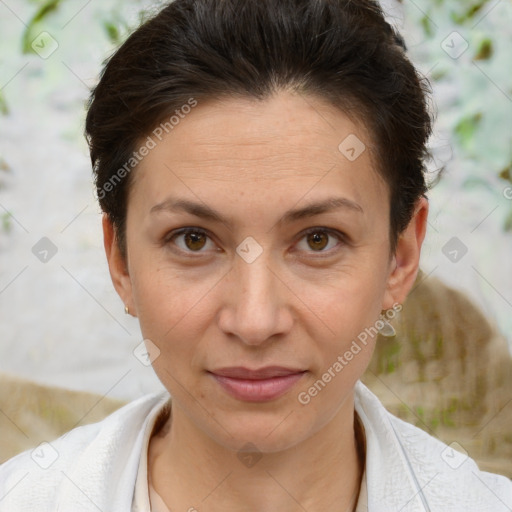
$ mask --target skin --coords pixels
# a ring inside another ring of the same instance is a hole
[[[245,98],[200,103],[147,155],[136,170],[129,198],[126,230],[127,260],[123,260],[113,228],[105,215],[103,222],[105,247],[112,280],[122,300],[139,319],[143,336],[161,350],[152,366],[172,397],[172,418],[149,445],[149,472],[155,488],[171,510],[232,511],[350,510],[357,494],[362,469],[358,462],[354,432],[354,386],[367,367],[375,344],[374,338],[305,406],[298,401],[299,392],[307,391],[367,327],[374,325],[382,311],[403,302],[416,277],[429,207],[425,198],[418,200],[412,221],[400,236],[395,253],[391,255],[389,236],[389,192],[372,159],[372,139],[363,125],[318,98],[283,91],[262,102]],[[229,396],[207,371],[228,366],[261,367],[277,365],[307,370],[301,379],[285,395],[267,402],[251,403]],[[280,224],[286,211],[332,196],[347,198],[361,208],[344,207],[325,213]],[[156,207],[171,196],[208,205],[230,220],[230,225],[184,213]],[[337,147],[351,133],[366,144],[366,149],[354,162],[347,159]],[[250,264],[235,251],[248,236],[256,240],[263,252]],[[256,446],[261,459],[249,468],[237,456],[248,442]],[[208,236],[196,240],[172,233],[183,227],[203,228]],[[317,240],[303,232],[308,228],[317,228]]]

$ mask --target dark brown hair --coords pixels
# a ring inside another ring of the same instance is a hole
[[[378,170],[388,184],[390,192],[390,240],[393,251],[398,237],[410,221],[416,200],[426,192],[425,171],[426,144],[431,132],[431,120],[427,106],[429,84],[425,78],[421,78],[405,54],[405,46],[401,37],[386,21],[378,2],[371,0],[174,0],[133,32],[105,64],[99,83],[91,94],[86,121],[86,131],[100,206],[114,224],[121,248],[125,253],[125,223],[132,172],[140,158],[141,141],[149,144],[153,132],[160,123],[172,130],[172,118],[182,117],[183,109],[202,101],[232,96],[252,97],[262,100],[283,89],[315,95],[351,115],[355,114],[369,130],[376,148]]]

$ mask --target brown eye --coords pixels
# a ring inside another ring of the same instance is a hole
[[[324,232],[317,231],[307,235],[308,244],[315,250],[323,250],[327,246],[328,242],[328,235]]]
[[[213,243],[206,232],[197,228],[186,228],[172,234],[167,238],[166,243],[176,245],[181,252],[188,253],[204,253],[208,251],[203,248],[208,247],[208,242]]]
[[[206,237],[203,233],[189,232],[184,235],[184,241],[186,246],[191,250],[196,251],[201,249],[205,245]]]
[[[327,255],[335,252],[345,241],[344,234],[325,228],[310,228],[303,236],[300,240],[298,245],[300,250],[307,253],[318,253]],[[305,240],[305,244],[301,241]]]

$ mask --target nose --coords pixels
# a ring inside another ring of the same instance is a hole
[[[291,329],[293,322],[293,317],[290,307],[290,297],[291,293],[284,283],[279,271],[273,270],[278,266],[272,263],[271,259],[264,250],[255,260],[245,259],[237,254],[232,271],[228,273],[224,282],[224,295],[223,308],[219,317],[219,327],[228,335],[235,336],[243,343],[250,346],[258,346],[269,342],[286,333]]]

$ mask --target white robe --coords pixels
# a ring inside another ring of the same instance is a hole
[[[126,405],[100,422],[76,428],[54,441],[18,455],[0,466],[0,512],[130,512],[132,508],[136,480],[148,425],[153,423],[170,397],[166,392],[143,397]],[[366,471],[368,511],[374,512],[512,512],[512,481],[508,478],[479,470],[475,462],[416,427],[390,414],[375,395],[359,381],[355,388],[355,408],[365,428],[366,440]]]

